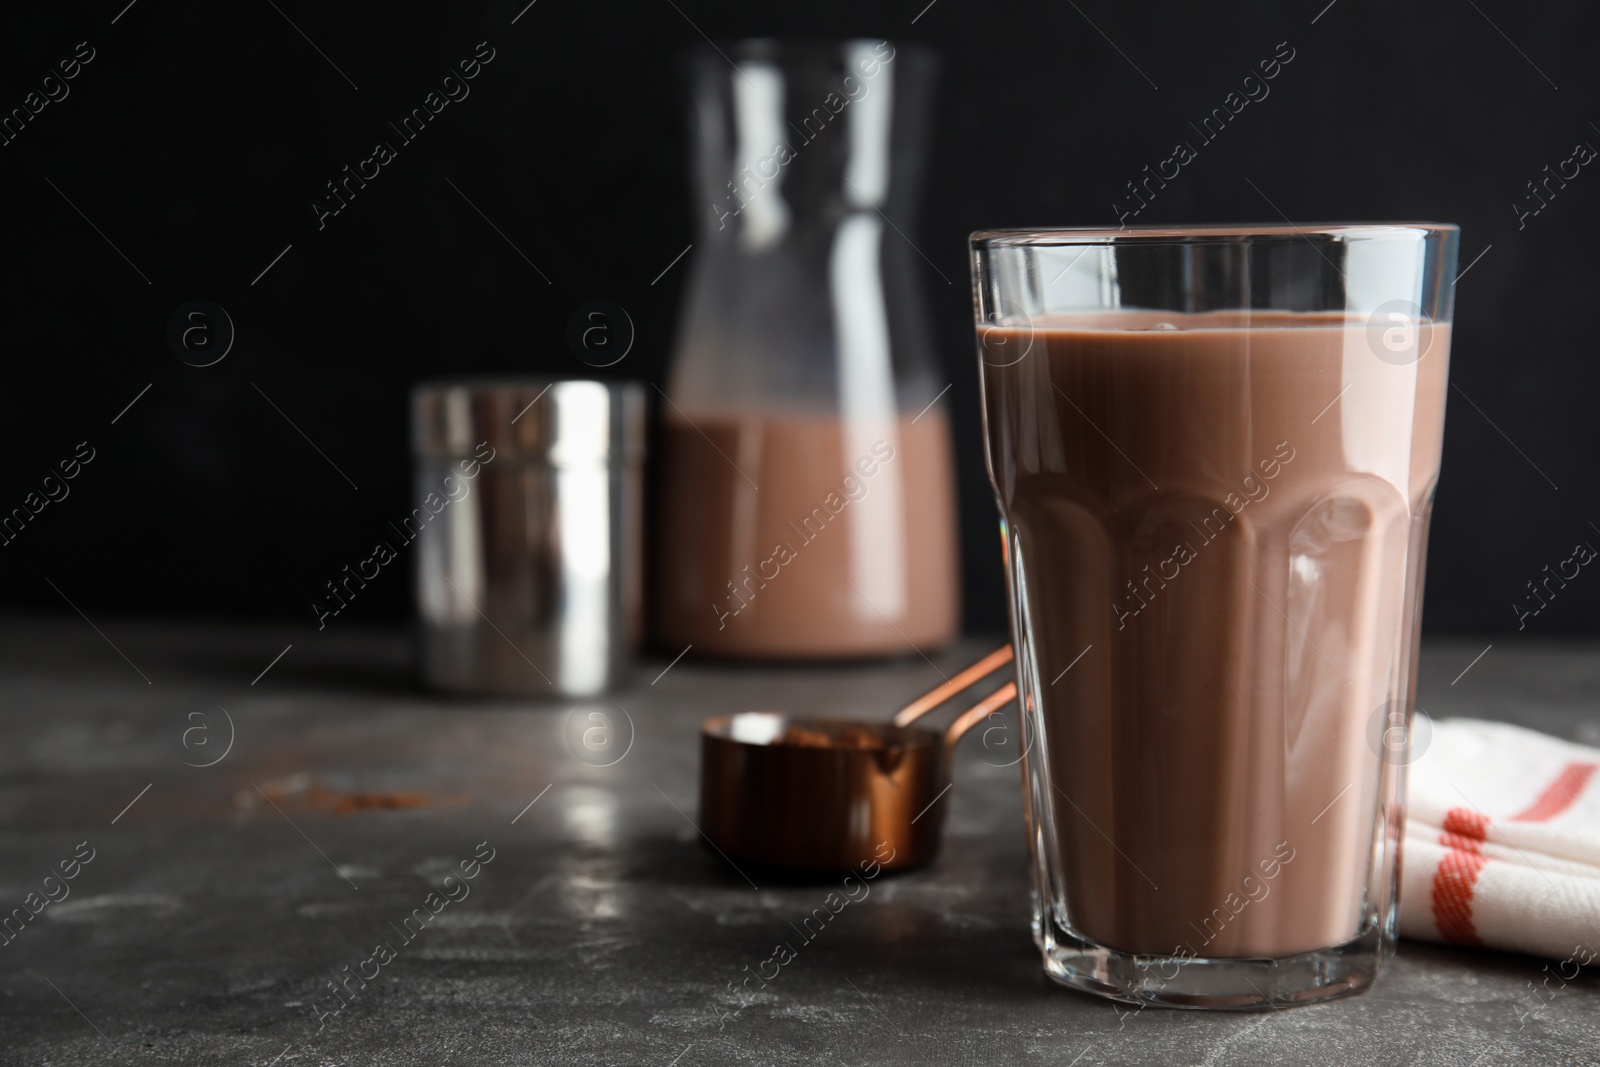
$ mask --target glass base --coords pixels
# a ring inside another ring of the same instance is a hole
[[[1105,947],[1073,934],[1047,918],[1035,927],[1047,975],[1058,984],[1125,1003],[1175,1008],[1248,1011],[1274,1009],[1329,1000],[1362,992],[1372,984],[1384,958],[1392,953],[1392,940],[1386,940],[1376,921],[1356,938],[1335,946],[1285,958],[1215,958],[1133,954]]]

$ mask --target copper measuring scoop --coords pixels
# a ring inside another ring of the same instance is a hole
[[[945,806],[935,804],[949,788],[953,747],[968,730],[1017,696],[1014,681],[1006,684],[959,716],[943,733],[914,723],[919,718],[1010,662],[1014,654],[1007,644],[899,711],[888,724],[841,720],[793,719],[781,712],[756,711],[711,717],[701,725],[700,827],[707,842],[732,861],[800,871],[840,872],[875,863],[890,871],[929,863],[938,852]]]

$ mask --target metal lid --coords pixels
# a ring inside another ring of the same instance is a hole
[[[480,443],[487,442],[498,455],[546,462],[558,466],[595,463],[628,463],[642,461],[646,445],[644,388],[637,382],[527,378],[523,379],[466,379],[420,383],[412,391],[412,450],[414,457],[450,460],[472,456]]]

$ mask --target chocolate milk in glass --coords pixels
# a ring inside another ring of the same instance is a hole
[[[1410,630],[1421,584],[1427,522],[1439,468],[1449,325],[1422,325],[1421,359],[1401,367],[1374,357],[1363,325],[1338,314],[1125,312],[1056,316],[984,341],[1029,355],[1007,366],[983,365],[989,457],[1002,511],[1010,527],[1015,609],[1030,616],[1036,643],[1039,744],[1047,761],[1054,817],[1044,819],[1071,930],[1122,952],[1207,957],[1284,957],[1344,943],[1358,935],[1373,856],[1373,824],[1383,770],[1370,748],[1369,725],[1412,670]]]
[[[945,416],[935,409],[922,416],[870,421],[853,429],[838,417],[801,415],[672,417],[665,419],[661,494],[674,503],[661,513],[657,612],[660,629],[701,652],[767,658],[904,654],[945,644],[956,627],[958,607],[953,481]]]

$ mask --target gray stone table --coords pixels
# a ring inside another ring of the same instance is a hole
[[[656,661],[616,698],[635,726],[631,750],[609,768],[580,762],[566,743],[567,708],[508,700],[464,701],[429,696],[412,686],[401,632],[158,625],[12,618],[0,631],[0,908],[17,908],[60,861],[94,850],[67,890],[0,950],[0,1062],[7,1064],[400,1065],[485,1064],[1158,1064],[1571,1064],[1600,1062],[1600,976],[1587,972],[1548,998],[1535,996],[1543,960],[1406,942],[1372,994],[1325,1005],[1242,1016],[1122,1008],[1049,985],[1030,942],[1018,776],[969,740],[959,757],[943,855],[931,869],[876,880],[867,897],[844,908],[747,1007],[730,992],[827,895],[828,884],[752,884],[700,845],[695,828],[698,720],[711,713],[758,707],[879,717],[939,679],[927,661],[810,670],[724,667]],[[1600,648],[1502,641],[1452,685],[1485,642],[1434,644],[1425,651],[1421,704],[1432,714],[1507,718],[1572,739],[1600,744]],[[347,968],[379,973],[339,1011],[328,982]],[[447,886],[427,927],[407,941],[396,928]],[[469,882],[444,876],[476,852],[494,857]],[[946,671],[984,649],[972,642],[939,660]],[[366,964],[381,941],[394,947],[392,958]]]

